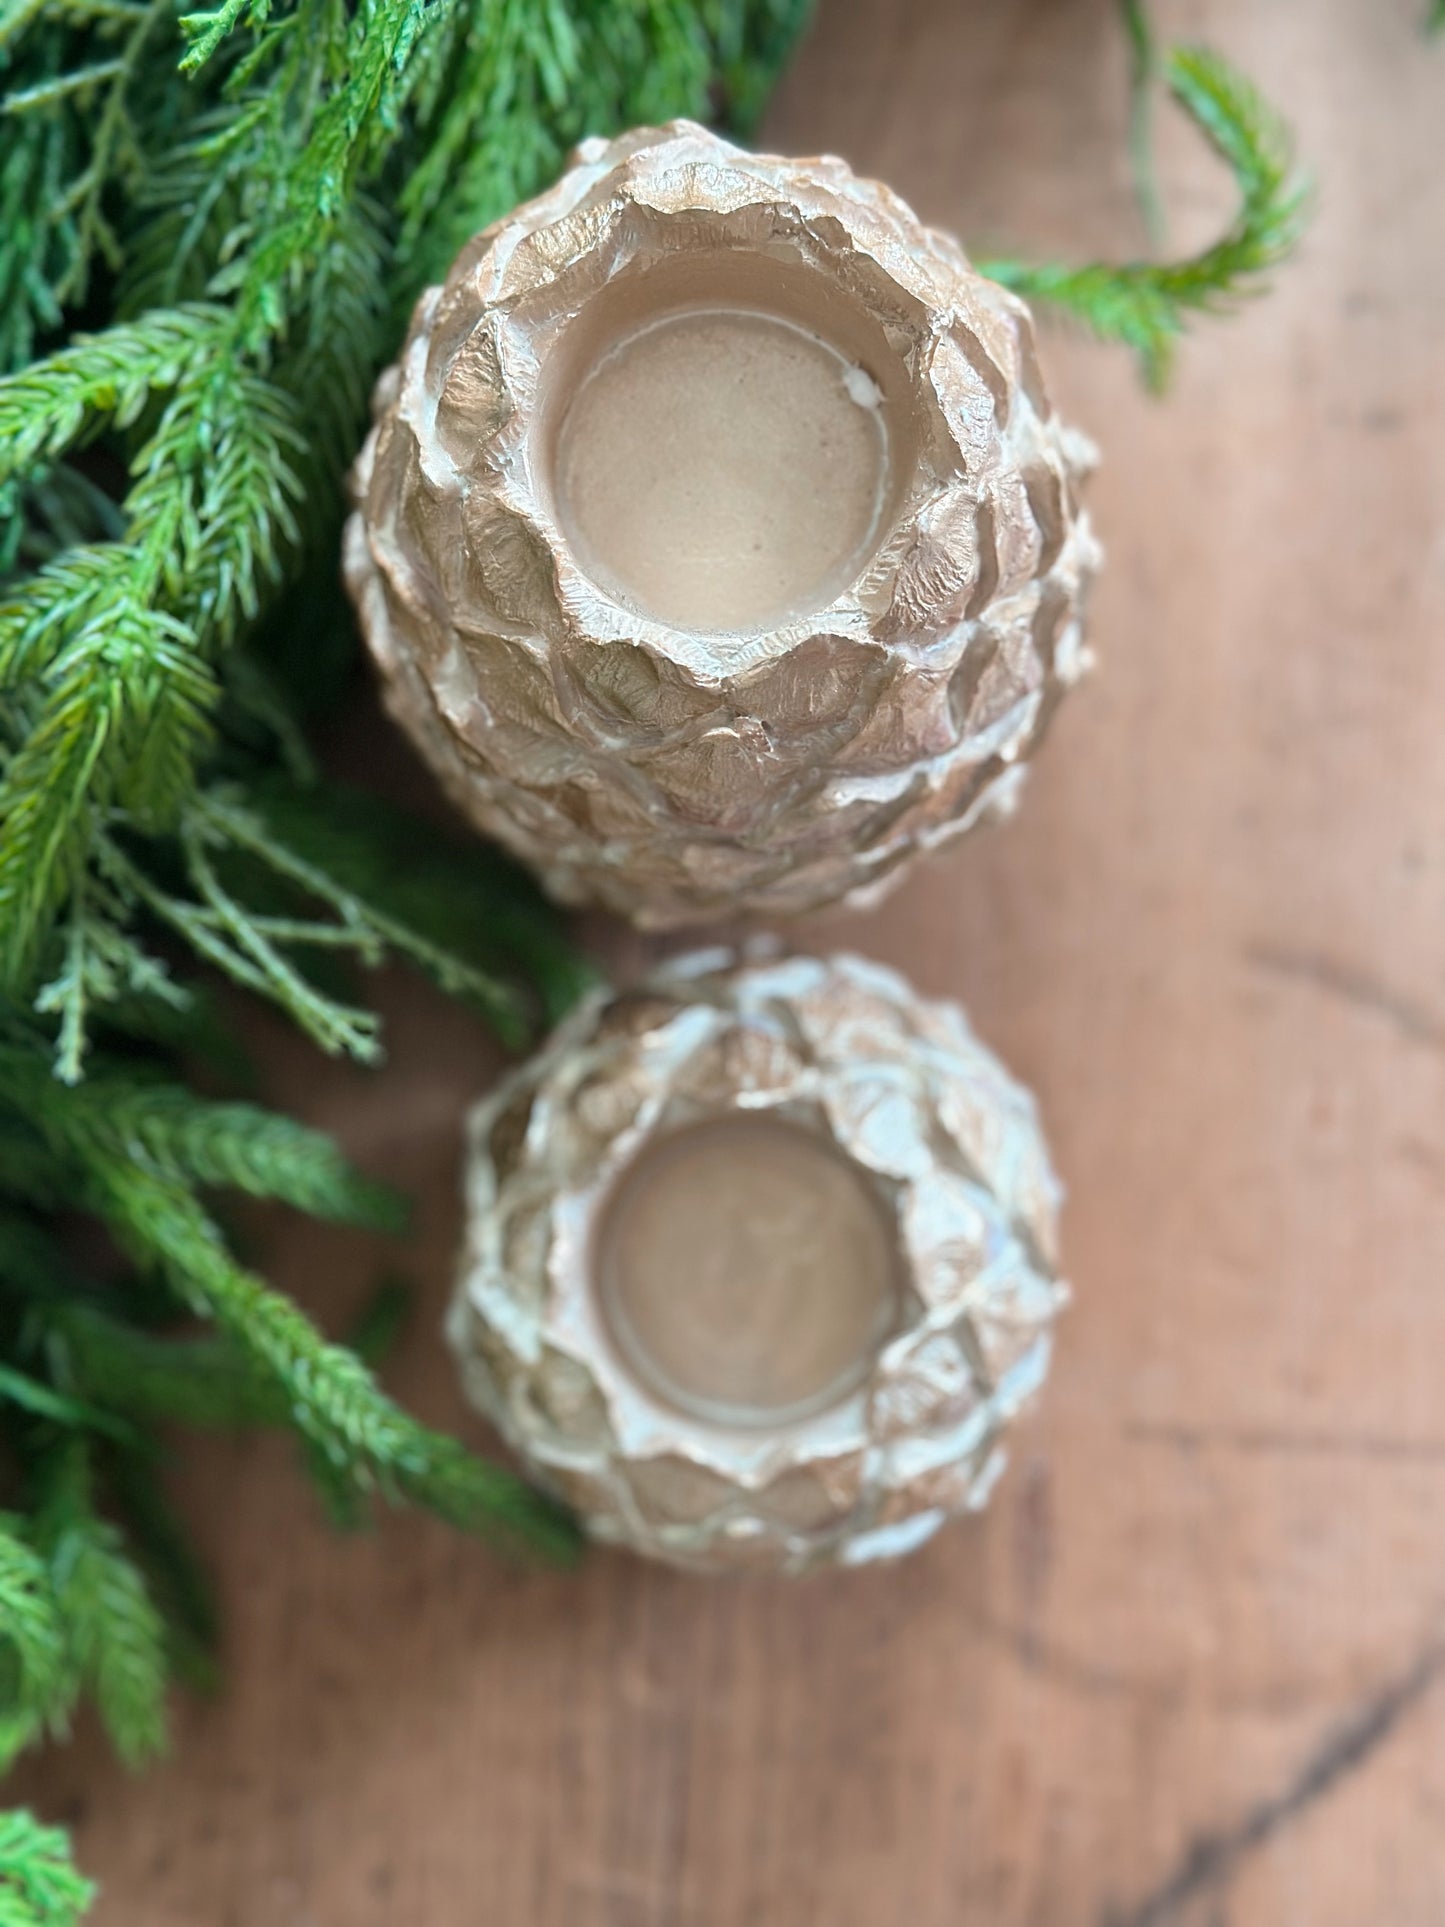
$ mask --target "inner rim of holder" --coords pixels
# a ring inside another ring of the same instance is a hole
[[[547,352],[538,422],[539,476],[575,563],[606,596],[643,616],[691,634],[743,634],[769,631],[828,607],[864,573],[897,519],[916,451],[910,378],[879,322],[823,271],[785,255],[718,249],[681,252],[646,267],[627,265],[588,300]]]
[[[893,1219],[869,1176],[813,1130],[768,1114],[732,1112],[672,1129],[647,1141],[616,1178],[596,1220],[590,1257],[592,1284],[605,1326],[622,1361],[651,1395],[690,1417],[729,1428],[778,1426],[813,1417],[854,1393],[873,1367],[879,1347],[897,1326],[902,1307],[902,1269]]]

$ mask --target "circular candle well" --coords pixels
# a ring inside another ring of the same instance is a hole
[[[814,274],[744,254],[672,264],[620,279],[584,310],[562,344],[549,461],[556,513],[580,568],[613,599],[673,628],[702,633],[760,632],[826,607],[864,572],[888,527],[897,494],[899,374],[882,333]]]
[[[858,1386],[899,1314],[899,1271],[894,1235],[882,1204],[864,1176],[810,1132],[789,1122],[752,1115],[707,1120],[651,1141],[622,1173],[604,1207],[594,1246],[594,1278],[605,1320],[623,1357],[658,1397],[693,1416],[733,1426],[777,1424],[824,1409]]]

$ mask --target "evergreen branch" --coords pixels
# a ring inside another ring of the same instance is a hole
[[[324,865],[311,861],[277,833],[274,817],[268,822],[265,799],[259,812],[246,807],[233,792],[216,787],[196,800],[197,817],[213,834],[331,908],[367,960],[378,961],[383,948],[392,949],[425,969],[449,993],[466,998],[482,1011],[506,1043],[520,1044],[527,1035],[526,1013],[515,989],[442,945],[429,940],[416,921],[392,915],[376,897],[386,891],[375,870],[354,889],[350,880],[365,861],[358,845],[352,844],[350,866],[336,846],[343,840],[333,832]],[[304,812],[293,808],[288,824],[293,837],[304,818]]]
[[[94,687],[79,677],[60,684],[39,723],[0,777],[0,990],[18,991],[30,977],[51,924],[66,899],[79,885],[101,810],[109,801],[104,754],[121,721],[118,693],[112,686]]]
[[[464,35],[426,153],[399,189],[398,259],[406,270],[409,294],[418,282],[438,276],[465,241],[556,173],[568,148],[584,135],[685,115],[711,119],[715,78],[729,66],[741,92],[742,63],[734,60],[745,7],[696,5],[693,0],[651,0],[649,4],[618,13],[516,4],[487,7]],[[799,0],[766,0],[754,9],[785,49],[800,30],[810,8]]]
[[[5,0],[0,7],[0,51],[16,41],[44,15],[76,25],[91,23],[109,25],[133,22],[141,18],[146,10],[144,0]]]
[[[70,1434],[42,1454],[39,1497],[34,1526],[37,1548],[46,1559],[76,1681],[89,1686],[117,1752],[127,1763],[136,1764],[163,1751],[165,1740],[166,1642],[164,1625],[135,1566],[125,1554],[118,1529],[95,1513],[89,1450],[84,1439]]]
[[[521,970],[538,991],[546,1024],[554,1024],[596,983],[596,974],[564,939],[557,917],[496,850],[473,839],[459,840],[376,796],[337,784],[305,789],[273,779],[252,791],[251,806],[273,845],[279,843],[357,898],[455,960],[504,961]],[[442,982],[489,1014],[491,1002],[478,1000],[453,970]],[[507,1042],[517,1037],[511,1012],[500,1033]]]
[[[112,59],[57,75],[30,87],[14,91],[0,101],[0,114],[15,116],[50,106],[73,95],[87,96],[98,86],[126,73],[126,63],[120,59]]]
[[[0,1811],[0,1927],[75,1927],[90,1907],[96,1891],[92,1883],[78,1873],[73,1864],[66,1835],[61,1829],[43,1826],[26,1810]]]
[[[263,25],[270,11],[269,0],[224,0],[224,4],[217,9],[181,16],[178,24],[190,43],[180,64],[182,72],[195,72],[206,63],[243,20],[253,27]]]
[[[1140,262],[1070,268],[1005,260],[979,263],[980,271],[1029,298],[1058,308],[1078,318],[1103,338],[1120,341],[1136,350],[1150,386],[1160,390],[1168,378],[1174,345],[1191,314],[1209,312],[1257,288],[1263,276],[1288,255],[1298,240],[1305,214],[1305,186],[1292,170],[1285,127],[1252,86],[1211,52],[1188,48],[1171,50],[1163,68],[1172,93],[1233,171],[1240,193],[1239,212],[1222,238],[1197,255],[1170,263]]]
[[[348,27],[332,83],[305,131],[304,146],[288,146],[267,187],[267,227],[258,233],[237,290],[234,337],[244,353],[261,354],[289,321],[291,299],[301,274],[315,264],[354,200],[366,171],[388,147],[418,72],[413,57],[425,35],[436,36],[449,23],[461,0],[392,0],[390,6],[361,9]]]
[[[280,583],[286,551],[300,536],[295,512],[306,491],[297,460],[307,449],[292,400],[273,383],[237,363],[223,342],[209,356],[206,378],[177,390],[153,436],[132,465],[136,483],[123,506],[132,523],[131,540],[146,570],[145,588],[173,599],[177,613],[191,616],[212,652],[229,643],[240,619],[255,619],[264,589]]]
[[[39,1050],[0,1042],[0,1095],[58,1145],[78,1156],[90,1145],[171,1182],[233,1188],[255,1197],[278,1200],[322,1218],[373,1229],[396,1231],[405,1220],[402,1203],[392,1191],[357,1174],[328,1135],[250,1104],[206,1101],[179,1085],[139,1081],[103,1064],[74,1089],[57,1083]]]
[[[353,1352],[324,1340],[294,1304],[234,1263],[211,1221],[185,1188],[87,1147],[81,1152],[105,1215],[139,1261],[157,1264],[181,1300],[199,1315],[211,1317],[286,1395],[296,1427],[361,1493],[371,1489],[427,1507],[458,1526],[561,1560],[575,1551],[575,1529],[561,1510],[509,1473],[471,1456],[456,1440],[426,1429],[387,1398]]]
[[[105,213],[106,195],[119,183],[133,189],[144,172],[143,143],[131,115],[131,92],[140,78],[143,54],[152,34],[171,13],[171,0],[147,0],[137,9],[103,16],[101,26],[120,24],[126,27],[117,58],[109,66],[102,103],[97,113],[88,101],[82,123],[89,138],[89,160],[68,186],[61,200],[62,213],[71,224],[75,243],[66,274],[56,291],[60,303],[83,300],[88,292],[90,269],[97,254],[113,269],[119,266],[122,251],[117,233]]]
[[[39,1053],[0,1045],[0,1087],[12,1101],[26,1104],[47,1141],[80,1173],[89,1205],[100,1212],[137,1263],[158,1269],[187,1308],[216,1322],[251,1368],[281,1398],[292,1423],[358,1495],[373,1490],[428,1507],[453,1523],[560,1559],[571,1551],[575,1535],[564,1513],[511,1475],[472,1457],[456,1441],[426,1429],[387,1398],[353,1350],[327,1342],[292,1303],[236,1264],[190,1188],[191,1172],[214,1154],[209,1139],[199,1154],[190,1131],[175,1134],[170,1116],[159,1134],[144,1112],[145,1091],[109,1091],[97,1076],[76,1091],[43,1078]],[[71,1370],[89,1342],[109,1343],[115,1364],[115,1333],[93,1319],[67,1326],[50,1316],[67,1341]],[[108,1376],[121,1396],[145,1377],[125,1371]],[[277,1184],[303,1188],[285,1176]],[[230,1169],[230,1182],[247,1174]]]
[[[287,455],[301,442],[287,398],[263,380],[232,369],[224,360],[176,393],[136,464],[136,482],[124,506],[131,520],[129,542],[89,552],[65,617],[37,627],[34,604],[22,602],[10,645],[32,674],[48,647],[47,686],[29,733],[0,781],[0,987],[19,993],[32,977],[55,917],[79,884],[111,807],[119,804],[147,827],[172,823],[193,781],[219,687],[203,656],[228,642],[239,619],[257,613],[260,583],[278,578],[282,547],[298,537],[292,506],[303,486]],[[154,604],[169,597],[191,612],[194,627]],[[0,628],[0,675],[4,671],[7,637]],[[66,647],[67,625],[82,624]]]
[[[230,954],[256,975],[252,987],[263,988],[322,1049],[374,1063],[381,1055],[376,1018],[364,1009],[347,1006],[324,994],[295,968],[281,949],[224,887],[211,862],[207,844],[218,836],[225,841],[234,826],[219,827],[215,819],[207,817],[199,799],[183,829],[183,844],[189,872],[207,908],[196,916],[214,918],[220,941],[230,945]],[[349,906],[343,906],[343,926],[337,933],[357,950],[365,962],[378,963],[382,954],[380,939],[359,916],[347,914]],[[266,851],[267,858],[285,871],[277,852]]]
[[[192,861],[192,878],[203,895],[200,903],[164,891],[114,843],[101,839],[96,850],[101,867],[123,893],[175,930],[203,958],[240,985],[279,1005],[321,1048],[372,1063],[379,1059],[378,1022],[372,1012],[329,998],[298,973],[221,888],[208,863],[204,862],[198,875]],[[233,939],[237,928],[246,933],[244,945]]]
[[[141,1331],[94,1306],[63,1299],[45,1304],[39,1315],[47,1357],[55,1376],[81,1412],[100,1410],[88,1401],[101,1399],[132,1424],[182,1425],[201,1430],[234,1430],[287,1426],[292,1412],[285,1392],[227,1337],[174,1338]],[[347,1336],[348,1348],[373,1369],[390,1346],[410,1307],[407,1291],[394,1280],[385,1280],[365,1306],[361,1318]],[[116,1429],[123,1443],[131,1436],[123,1424]]]
[[[283,1426],[289,1421],[289,1405],[269,1378],[262,1377],[230,1340],[220,1338],[168,1339],[138,1330],[91,1306],[72,1304],[46,1308],[44,1319],[49,1353],[60,1381],[106,1402],[134,1423],[175,1424],[203,1430]]]
[[[141,321],[119,324],[99,335],[77,335],[65,349],[0,381],[0,482],[71,448],[97,416],[110,417],[119,428],[134,422],[154,390],[174,388],[213,352],[223,311],[213,306],[192,305],[148,313]]]
[[[36,22],[45,4],[45,0],[0,0],[0,52],[4,51]]]
[[[86,866],[111,807],[125,807],[143,824],[163,824],[179,808],[193,764],[209,738],[208,714],[216,684],[181,624],[131,598],[118,599],[108,611],[98,608],[54,663],[30,731],[0,781],[0,989],[20,994],[34,979],[46,940],[63,905],[81,888]]]
[[[16,689],[44,671],[54,659],[65,636],[82,627],[88,613],[105,593],[115,561],[114,543],[95,543],[67,549],[53,557],[35,574],[9,587],[0,598],[0,690]]]
[[[64,186],[74,166],[82,135],[73,101],[65,101],[55,110],[7,126],[0,150],[0,290],[0,373],[22,365],[32,352],[38,335],[57,327],[61,318],[61,290],[73,279],[79,258],[80,238],[73,216],[62,206]],[[25,71],[36,77],[63,73],[69,48],[67,35],[53,27],[31,39]],[[6,41],[29,23],[26,7],[0,17],[0,72],[4,69]]]
[[[0,1515],[0,1718],[0,1755],[8,1757],[46,1724],[61,1720],[73,1687],[64,1630],[46,1563],[28,1540],[24,1523],[12,1515]]]
[[[173,980],[165,967],[119,927],[126,913],[124,904],[95,875],[85,874],[72,896],[63,933],[61,959],[55,975],[38,991],[33,1007],[37,1013],[59,1017],[54,1073],[66,1084],[79,1083],[89,1043],[88,1015],[95,1004],[112,1013],[129,999],[136,1010],[152,1012],[157,1004],[173,1013],[186,1012],[194,999]],[[157,1023],[153,1016],[148,1028],[154,1035]]]

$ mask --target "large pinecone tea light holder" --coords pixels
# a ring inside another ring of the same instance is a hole
[[[696,1570],[848,1564],[900,1554],[927,1539],[946,1518],[982,1506],[1002,1465],[1001,1439],[1046,1374],[1052,1324],[1066,1294],[1055,1276],[1058,1191],[1032,1100],[978,1041],[957,1007],[919,1000],[896,974],[853,958],[740,961],[712,951],[679,961],[634,992],[591,999],[562,1026],[546,1049],[476,1108],[469,1131],[467,1238],[448,1330],[469,1392],[540,1479],[576,1507],[596,1536]]]
[[[375,426],[355,469],[345,569],[392,711],[469,818],[538,870],[554,894],[660,928],[742,911],[773,915],[876,894],[908,861],[1010,805],[1025,763],[1084,659],[1080,614],[1097,553],[1078,494],[1092,451],[1054,416],[1039,374],[1029,313],[886,189],[835,161],[752,156],[687,122],[583,145],[557,186],[479,235],[417,306],[402,356],[377,387]]]

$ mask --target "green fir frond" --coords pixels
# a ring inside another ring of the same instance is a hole
[[[461,1528],[486,1534],[499,1542],[558,1560],[570,1558],[576,1549],[576,1530],[561,1510],[514,1476],[469,1454],[457,1441],[423,1426],[387,1398],[353,1351],[325,1340],[292,1302],[234,1263],[215,1226],[185,1188],[88,1147],[81,1152],[100,1207],[138,1262],[156,1263],[183,1304],[216,1322],[287,1397],[297,1429],[357,1488],[427,1507]]]
[[[114,271],[122,257],[122,242],[111,210],[117,196],[135,192],[145,173],[146,135],[137,117],[137,94],[144,92],[148,52],[172,17],[171,0],[140,0],[139,4],[104,4],[102,0],[62,1],[51,9],[20,6],[10,22],[9,46],[0,53],[2,78],[10,81],[0,112],[12,125],[62,129],[64,137],[56,148],[66,163],[66,174],[54,182],[55,198],[43,221],[50,233],[65,240],[65,273],[50,287],[57,311],[87,298],[97,262]],[[48,50],[43,33],[39,53],[44,77],[30,78],[36,52],[28,28],[38,24],[54,37]],[[67,15],[88,30],[80,35],[55,31]]]
[[[343,951],[371,967],[393,952],[428,972],[447,992],[467,1000],[510,1045],[524,1041],[530,1029],[525,1001],[516,986],[464,953],[428,936],[422,891],[413,890],[401,915],[390,909],[383,864],[339,857],[334,836],[324,862],[311,861],[291,837],[305,844],[306,811],[294,810],[283,828],[229,787],[219,785],[190,801],[181,829],[181,852],[194,896],[181,896],[158,885],[139,862],[111,842],[100,845],[101,866],[114,887],[181,935],[210,962],[247,988],[275,1001],[325,1050],[374,1062],[380,1054],[376,1020],[367,1010],[339,1001],[306,976],[295,961],[296,952]],[[497,926],[511,937],[493,946],[512,960],[544,959],[559,985],[567,968],[545,916],[503,904],[496,911]],[[276,907],[268,910],[238,894],[244,883],[254,896],[258,883]],[[232,886],[228,872],[243,865],[241,881]]]
[[[0,1042],[0,1103],[8,1103],[67,1154],[83,1161],[87,1148],[131,1163],[169,1182],[235,1189],[252,1196],[283,1202],[321,1218],[377,1230],[398,1231],[404,1222],[404,1207],[395,1193],[355,1172],[328,1135],[251,1104],[215,1102],[198,1097],[184,1086],[141,1079],[102,1062],[75,1088],[58,1082],[38,1048]]]
[[[76,163],[82,134],[75,102],[66,100],[56,111],[15,122],[0,118],[0,306],[0,374],[23,366],[41,338],[60,326],[65,289],[77,275],[81,243],[73,213],[64,206],[64,188]],[[32,49],[24,71],[36,78],[62,74],[67,50],[67,37],[51,26]],[[0,40],[0,90],[14,74]]]
[[[354,1350],[326,1341],[294,1305],[237,1264],[193,1192],[192,1183],[223,1170],[232,1184],[253,1179],[224,1129],[218,1138],[171,1114],[169,1097],[162,1097],[162,1117],[146,1109],[146,1091],[117,1089],[97,1073],[76,1091],[46,1078],[39,1052],[0,1044],[0,1092],[26,1110],[60,1157],[77,1170],[86,1204],[101,1215],[137,1264],[158,1270],[187,1309],[214,1322],[312,1446],[362,1497],[372,1491],[428,1507],[460,1526],[559,1559],[572,1551],[574,1535],[562,1512],[512,1475],[473,1457],[456,1442],[421,1425],[386,1397]],[[111,1343],[109,1382],[122,1400],[126,1384],[155,1386],[153,1350],[150,1379],[140,1369],[116,1369],[115,1332],[95,1316],[77,1321],[39,1307],[66,1345],[65,1356],[78,1388],[96,1397],[100,1374],[86,1371],[87,1345]],[[316,1187],[267,1166],[265,1187],[325,1205],[343,1201],[314,1195]],[[146,1362],[131,1345],[131,1368]],[[263,1418],[272,1408],[262,1401],[255,1414]]]
[[[148,952],[124,928],[127,908],[99,877],[86,875],[73,893],[60,936],[59,958],[54,975],[38,990],[32,1007],[39,1015],[58,1019],[54,1063],[55,1075],[68,1084],[79,1083],[90,1043],[91,1014],[98,1009],[108,1021],[124,1023],[128,1008],[132,1015],[131,1032],[135,1035],[138,1014],[145,1012],[144,1035],[180,1041],[186,1016],[196,999],[173,979],[164,961]]]
[[[66,1834],[60,1829],[42,1825],[26,1810],[0,1811],[0,1927],[76,1927],[90,1909],[96,1890],[75,1868]]]
[[[48,1357],[60,1383],[101,1399],[132,1423],[179,1425],[202,1430],[234,1430],[286,1425],[290,1409],[270,1378],[260,1375],[251,1360],[226,1338],[169,1338],[138,1329],[86,1304],[45,1306],[39,1315]]]
[[[270,11],[269,0],[224,0],[220,8],[181,16],[179,24],[190,45],[180,63],[182,71],[195,72],[210,59],[225,39],[244,21],[253,28],[263,25]]]
[[[463,998],[496,1025],[504,1041],[515,1041],[523,1014],[515,1003],[497,1013],[497,985],[516,972],[535,988],[545,1024],[554,1025],[597,981],[597,973],[564,938],[556,916],[541,903],[529,881],[493,847],[436,827],[376,795],[334,783],[304,788],[274,777],[252,791],[251,804],[272,843],[281,846],[384,918],[392,929],[427,944],[427,950],[404,951],[444,988]]]
[[[167,1667],[165,1626],[140,1573],[125,1552],[119,1530],[95,1510],[90,1449],[84,1438],[66,1435],[41,1453],[34,1530],[36,1548],[45,1560],[75,1679],[90,1690],[118,1755],[129,1764],[138,1764],[164,1750]]]
[[[141,320],[117,325],[98,335],[77,335],[66,348],[0,381],[0,482],[70,449],[97,418],[108,418],[121,429],[134,422],[154,391],[174,389],[214,352],[224,311],[213,306],[195,304],[147,313]]]
[[[464,241],[554,176],[577,139],[683,115],[711,120],[719,86],[736,120],[750,125],[762,101],[761,81],[773,68],[755,51],[761,40],[780,64],[812,12],[805,0],[758,0],[699,6],[692,0],[653,0],[648,6],[616,10],[551,6],[498,8],[487,30],[467,32],[439,97],[434,133],[423,156],[398,189],[402,225],[396,246],[410,296],[423,281],[439,277]]]
[[[1240,205],[1234,221],[1218,241],[1195,256],[1173,262],[1098,263],[1078,268],[1004,260],[979,262],[979,270],[1031,300],[1078,318],[1104,339],[1118,340],[1136,351],[1150,386],[1158,391],[1167,381],[1175,345],[1191,315],[1212,312],[1260,288],[1264,276],[1292,251],[1302,231],[1307,189],[1292,167],[1290,142],[1283,123],[1250,83],[1208,50],[1181,48],[1167,54],[1163,71],[1172,93],[1229,166],[1240,191]]]
[[[74,1682],[64,1626],[46,1562],[29,1540],[27,1524],[15,1515],[0,1515],[0,1765],[48,1726],[61,1722],[73,1695]]]

